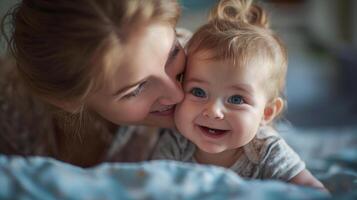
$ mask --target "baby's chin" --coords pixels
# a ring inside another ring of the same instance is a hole
[[[223,152],[227,150],[229,149],[223,148],[225,147],[213,146],[207,147],[206,145],[204,146],[200,145],[196,145],[200,150],[206,153],[211,154],[218,154]]]

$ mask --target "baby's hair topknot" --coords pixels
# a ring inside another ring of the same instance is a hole
[[[267,16],[264,10],[257,4],[253,4],[253,0],[221,0],[212,10],[209,16],[209,21],[220,20],[224,20],[232,22],[249,24],[265,28],[269,28],[269,24]]]

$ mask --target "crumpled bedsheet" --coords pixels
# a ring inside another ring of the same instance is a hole
[[[336,199],[356,199],[357,187],[357,126],[343,127],[334,127],[302,128],[298,128],[285,124],[281,124],[278,128],[281,135],[287,142],[300,156],[305,162],[307,167],[325,186],[332,194],[334,196],[341,197]]]
[[[82,169],[53,160],[37,157],[26,159],[15,157],[8,158],[2,157],[0,162],[1,164],[1,198],[14,198],[18,199],[30,197],[34,199],[125,199],[133,198],[136,199],[179,199],[183,198],[192,199],[205,199],[209,198],[216,199],[227,199],[242,196],[251,199],[260,199],[268,194],[280,195],[284,197],[288,195],[294,196],[299,199],[311,196],[323,197],[323,195],[315,191],[305,189],[301,191],[296,187],[275,182],[266,185],[269,189],[265,192],[262,191],[256,192],[261,185],[258,181],[249,183],[244,181],[233,173],[221,168],[210,166],[203,166],[181,163],[170,161],[156,161],[137,164],[104,164],[91,169]],[[286,190],[290,192],[288,194],[281,192]]]
[[[357,199],[356,174],[345,174],[351,181],[345,184],[352,184],[350,191],[331,196],[316,190],[276,181],[244,180],[231,171],[220,167],[168,161],[153,161],[138,163],[105,163],[95,167],[84,169],[48,158],[40,157],[31,157],[27,158],[19,157],[0,156],[0,199],[44,199],[48,200],[55,199],[166,199],[255,199],[265,199],[269,200],[288,199]],[[334,173],[324,179],[332,183],[340,176]]]

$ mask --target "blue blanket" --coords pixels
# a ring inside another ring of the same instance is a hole
[[[127,163],[103,164],[93,168],[84,169],[60,162],[49,158],[37,157],[25,158],[0,156],[0,199],[85,199],[234,199],[238,198],[245,199],[320,199],[357,199],[357,175],[355,171],[337,170],[322,180],[326,183],[335,184],[337,188],[342,187],[345,191],[341,193],[335,192],[332,197],[310,188],[301,187],[277,181],[244,180],[231,171],[220,167],[183,163],[172,161],[156,161],[131,164]]]
[[[269,200],[288,199],[357,199],[357,128],[342,130],[333,130],[329,132],[325,130],[295,130],[290,128],[287,132],[282,131],[282,135],[302,157],[306,162],[307,166],[317,178],[321,180],[330,192],[331,196],[312,189],[276,181],[244,180],[231,171],[220,167],[176,162],[172,161],[155,161],[139,163],[105,163],[92,168],[84,169],[48,158],[42,157],[12,157],[0,155],[0,199],[36,199],[40,200],[63,199],[201,199],[265,199]]]
[[[275,181],[259,182],[261,181],[245,181],[232,172],[222,168],[211,166],[206,166],[168,161],[157,161],[132,164],[103,164],[97,167],[89,169],[84,169],[76,167],[50,159],[35,157],[25,159],[18,157],[6,157],[2,156],[0,160],[1,169],[0,172],[0,199],[117,199],[231,199],[237,197],[242,197],[242,199],[269,199],[288,199],[326,198],[326,195],[312,189],[296,187],[296,186]]]

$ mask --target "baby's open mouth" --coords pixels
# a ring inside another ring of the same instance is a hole
[[[197,126],[201,129],[201,132],[202,130],[205,134],[213,136],[222,136],[228,132],[229,130],[220,129],[212,128],[204,126],[199,126],[201,125]]]

